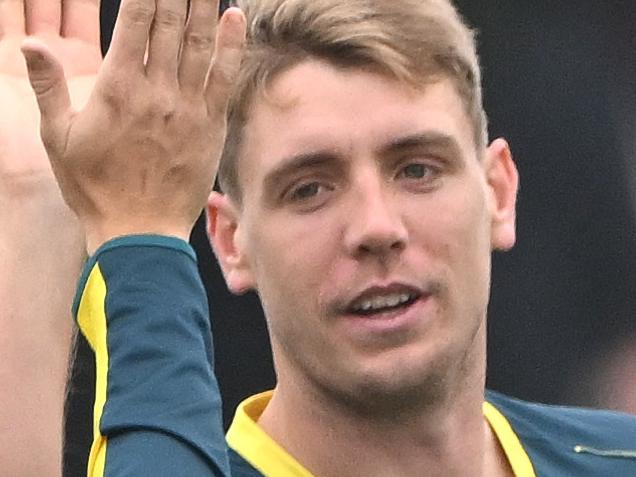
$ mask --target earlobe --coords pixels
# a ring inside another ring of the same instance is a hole
[[[228,288],[232,293],[241,294],[255,288],[255,284],[245,245],[242,239],[239,220],[240,214],[236,206],[227,195],[216,192],[212,192],[208,199],[206,210],[208,238],[222,270]]]
[[[516,236],[516,202],[518,187],[518,174],[509,145],[504,139],[497,139],[487,148],[486,167],[487,182],[492,193],[491,222],[491,246],[493,250],[509,250],[515,244]]]

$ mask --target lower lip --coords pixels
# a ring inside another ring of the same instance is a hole
[[[425,314],[425,309],[431,300],[430,296],[423,296],[408,306],[385,312],[368,316],[364,315],[348,314],[343,316],[344,322],[355,331],[366,333],[376,333],[381,334],[407,331],[421,324]]]

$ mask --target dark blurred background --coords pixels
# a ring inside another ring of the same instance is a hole
[[[564,3],[551,0],[464,0],[455,2],[470,24],[478,30],[484,77],[486,108],[489,114],[491,137],[504,136],[511,142],[522,181],[518,207],[518,243],[512,252],[495,255],[489,323],[489,387],[523,398],[542,402],[610,407],[636,412],[636,175],[636,3],[632,0],[572,0]],[[201,272],[209,294],[216,347],[216,371],[224,398],[226,424],[238,402],[248,395],[272,387],[274,379],[263,314],[255,296],[236,298],[228,293],[199,222],[191,240],[199,256]],[[92,357],[85,343],[80,340],[69,395],[65,476],[84,476],[90,438],[92,403]],[[103,0],[102,21],[104,45],[106,49],[119,1]]]

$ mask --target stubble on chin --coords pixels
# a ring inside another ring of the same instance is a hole
[[[414,416],[427,411],[437,411],[457,400],[466,389],[477,386],[483,394],[485,375],[485,336],[485,319],[482,319],[468,337],[468,347],[465,343],[457,349],[449,349],[432,361],[420,366],[401,367],[389,376],[368,375],[351,377],[336,383],[315,383],[324,397],[342,411],[361,419],[384,420],[391,422],[403,419],[407,422]]]

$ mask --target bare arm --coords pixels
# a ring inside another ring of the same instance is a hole
[[[39,35],[62,60],[66,67],[71,95],[75,104],[81,105],[88,96],[100,63],[98,1],[46,0],[0,0],[0,384],[0,468],[5,476],[61,475],[61,459],[64,389],[66,382],[72,327],[70,307],[77,279],[85,254],[84,238],[78,223],[63,201],[39,136],[39,112],[29,84],[24,60],[19,46],[27,34]]]
[[[123,0],[109,53],[99,73],[91,97],[84,109],[72,106],[63,65],[53,50],[37,40],[22,44],[42,118],[42,138],[65,199],[78,217],[92,257],[81,285],[82,295],[76,306],[78,323],[95,352],[97,369],[94,438],[89,464],[89,475],[132,475],[228,475],[227,449],[223,439],[218,392],[212,372],[211,340],[204,295],[189,246],[185,243],[212,187],[225,136],[226,109],[240,62],[245,34],[245,19],[239,10],[229,10],[217,25],[218,0]],[[153,273],[150,264],[160,267]]]

